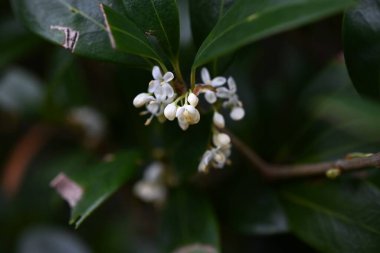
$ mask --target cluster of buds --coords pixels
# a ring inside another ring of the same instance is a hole
[[[197,124],[200,120],[200,114],[197,108],[199,100],[198,96],[203,93],[205,100],[214,108],[213,127],[214,134],[211,148],[206,151],[199,166],[199,171],[207,172],[210,166],[221,168],[227,163],[231,152],[230,137],[226,134],[222,133],[217,130],[225,127],[225,120],[222,114],[218,110],[222,107],[230,110],[230,116],[232,120],[241,120],[245,115],[242,102],[238,99],[236,83],[232,77],[227,78],[219,76],[212,79],[206,67],[201,70],[201,76],[202,82],[193,86],[193,88],[183,93],[178,96],[173,88],[171,83],[174,79],[174,74],[171,72],[166,72],[163,76],[159,67],[155,66],[152,71],[153,79],[149,84],[148,92],[138,94],[133,101],[134,107],[141,107],[145,106],[146,110],[141,114],[152,114],[145,123],[147,126],[152,121],[153,117],[157,117],[160,122],[167,120],[173,121],[177,118],[179,126],[183,130],[187,130],[190,125]]]

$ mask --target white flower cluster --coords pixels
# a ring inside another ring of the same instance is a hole
[[[231,154],[231,142],[230,138],[227,134],[218,132],[217,130],[213,135],[213,146],[204,153],[200,163],[198,167],[198,171],[201,172],[205,172],[207,173],[210,167],[211,166],[215,168],[223,168],[225,164],[229,161],[228,159]]]
[[[211,79],[210,75],[207,69],[203,68],[201,71],[201,76],[203,83],[198,85],[202,88],[200,88],[200,92],[205,94],[205,98],[208,103],[212,104],[216,103],[218,98],[226,100],[222,103],[223,107],[231,109],[230,116],[233,120],[241,120],[245,115],[245,111],[244,111],[242,102],[239,99],[238,95],[236,94],[237,90],[236,84],[233,78],[229,77],[227,81],[225,77],[216,77]],[[223,86],[227,83],[228,88]]]
[[[157,204],[161,204],[166,200],[167,190],[165,185],[164,170],[164,165],[159,162],[154,162],[148,166],[144,172],[143,179],[136,183],[134,187],[134,194],[142,200],[146,202]]]
[[[192,89],[178,96],[170,83],[174,78],[173,72],[168,72],[162,75],[161,71],[157,65],[152,69],[153,80],[149,83],[148,92],[138,94],[133,101],[134,107],[141,107],[145,106],[146,110],[141,114],[152,114],[145,123],[147,125],[152,121],[153,117],[157,117],[161,122],[167,119],[172,121],[177,118],[179,126],[182,130],[186,130],[190,125],[197,124],[200,120],[200,114],[197,108],[199,100],[198,95],[203,94],[207,102],[212,105],[214,109],[213,124],[213,145],[204,154],[198,168],[202,172],[207,172],[210,167],[221,168],[227,163],[231,152],[231,148],[230,137],[226,134],[219,132],[219,129],[225,128],[225,120],[222,114],[218,112],[219,107],[230,109],[230,116],[232,120],[241,120],[245,115],[242,102],[238,99],[236,83],[232,77],[227,78],[219,76],[212,79],[207,68],[202,68],[201,73],[202,83],[198,84]]]

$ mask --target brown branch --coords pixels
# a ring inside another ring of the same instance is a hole
[[[270,180],[277,180],[304,177],[316,176],[321,175],[325,175],[330,171],[335,171],[340,173],[365,169],[371,167],[380,167],[380,153],[376,153],[370,156],[353,158],[348,157],[344,159],[340,159],[335,161],[325,162],[311,164],[289,165],[279,165],[267,163],[257,153],[244,143],[237,137],[227,130],[222,130],[229,135],[234,146],[245,156],[255,169],[256,169],[265,177]]]

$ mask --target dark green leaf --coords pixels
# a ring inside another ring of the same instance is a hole
[[[266,235],[287,232],[288,229],[287,222],[284,212],[274,191],[260,181],[260,177],[256,174],[251,173],[240,175],[227,186],[223,186],[223,192],[219,210],[222,210],[223,215],[222,219],[228,222],[231,227],[242,233],[247,234]]]
[[[176,57],[178,53],[179,43],[179,15],[176,0],[123,0],[127,14],[133,22],[134,21],[145,34],[152,36],[157,39],[161,46],[171,58]]]
[[[69,34],[73,35],[74,30],[78,32],[77,41],[75,47],[71,49],[74,53],[94,58],[130,64],[134,66],[148,66],[141,58],[118,52],[112,49],[104,23],[104,19],[99,7],[100,1],[84,0],[79,1],[71,0],[12,0],[13,8],[19,18],[29,29],[43,37],[57,44],[63,45],[67,37],[64,30],[59,30],[66,27],[71,29]],[[113,8],[123,10],[123,7],[114,0],[106,0],[101,3],[112,5]]]
[[[93,165],[86,166],[86,168],[77,168],[77,170],[72,170],[75,165],[71,166],[70,170],[65,172],[69,178],[79,185],[84,191],[83,195],[79,201],[72,210],[70,221],[70,223],[75,225],[77,227],[99,206],[129,179],[133,176],[137,167],[137,161],[139,157],[137,153],[132,151],[117,153],[111,161],[106,161]],[[83,167],[83,163],[78,165]]]
[[[379,99],[380,95],[380,2],[377,0],[361,0],[355,8],[348,11],[347,12],[344,18],[343,34],[344,38],[344,47],[345,57],[350,76],[357,90],[363,95],[374,98]]]
[[[199,47],[218,21],[235,0],[190,0],[189,4],[190,9],[191,25],[194,42],[198,48]]]
[[[159,61],[159,57],[151,46],[149,42],[142,31],[130,20],[126,17],[116,12],[109,7],[105,5],[101,5],[101,9],[103,10],[104,16],[106,20],[107,28],[110,37],[111,45],[115,48],[125,52],[136,54],[141,56],[146,57]]]
[[[355,0],[291,0],[287,1],[279,0],[260,0],[255,1],[249,0],[238,0],[227,12],[217,24],[206,39],[200,48],[195,59],[194,66],[195,68],[221,55],[236,49],[249,43],[277,33],[291,29],[304,24],[309,23],[341,11],[352,4]]]
[[[320,101],[318,108],[318,116],[331,122],[338,128],[346,131],[358,138],[372,142],[376,141],[380,133],[380,120],[378,116],[380,112],[380,105],[374,102],[354,97],[328,97]]]
[[[34,35],[24,29],[20,23],[14,20],[6,20],[0,23],[0,68],[14,60],[25,55],[28,52],[35,48],[41,41]]]
[[[312,184],[301,184],[285,187],[281,191],[291,230],[299,237],[317,249],[322,252],[351,253],[377,253],[380,246],[380,190],[370,183],[365,182],[351,181],[345,182],[341,182],[323,182]]]
[[[188,190],[181,189],[181,190],[172,191],[166,207],[163,213],[163,219],[160,236],[162,240],[163,252],[173,252],[179,248],[195,244],[207,246],[215,249],[219,248],[218,226],[212,210],[207,200],[201,195]],[[194,251],[185,251],[189,253]],[[204,251],[195,251],[199,253]]]

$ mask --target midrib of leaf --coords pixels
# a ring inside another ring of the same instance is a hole
[[[158,13],[154,3],[153,0],[150,0],[151,3],[154,10],[156,16],[159,22],[161,29],[162,30],[166,40],[170,48],[170,51],[173,55],[173,50],[168,37],[166,29],[165,29],[161,19]]]
[[[308,200],[295,195],[288,192],[283,192],[283,194],[282,195],[295,203],[310,209],[317,212],[323,213],[327,215],[340,220],[345,223],[350,224],[356,225],[361,228],[372,233],[377,235],[380,236],[380,231],[376,230],[369,226],[360,222],[356,222],[344,215],[336,212],[332,210],[326,208],[322,206],[312,202]]]
[[[83,12],[79,9],[70,4],[63,0],[58,0],[61,4],[67,7],[70,11],[72,10],[76,13],[77,13],[86,19],[87,19],[92,22],[103,30],[106,31],[106,30],[105,26],[90,16]]]
[[[128,32],[127,31],[114,26],[113,27],[110,23],[110,28],[112,28],[112,29],[124,34],[134,39],[139,42],[152,52],[156,57],[158,57],[154,51],[152,50],[150,46],[143,41],[137,37]],[[146,55],[148,56],[146,57],[152,57],[150,56]],[[154,59],[157,60],[157,58]]]

